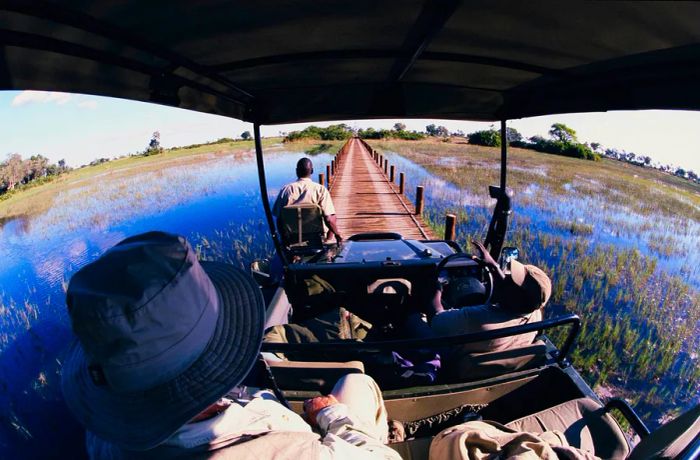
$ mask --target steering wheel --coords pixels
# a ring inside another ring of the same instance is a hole
[[[441,260],[436,267],[438,277],[447,276],[443,296],[443,302],[449,307],[456,308],[490,303],[493,295],[494,283],[492,274],[481,264],[473,260],[470,254],[460,252],[449,255]]]

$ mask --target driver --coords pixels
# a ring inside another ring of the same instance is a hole
[[[514,260],[509,263],[509,272],[505,273],[488,252],[482,243],[471,241],[481,255],[472,257],[482,264],[493,274],[494,282],[493,302],[485,305],[446,309],[442,305],[443,285],[439,283],[430,303],[427,313],[433,336],[447,336],[481,332],[520,325],[542,320],[542,309],[551,295],[551,282],[548,276],[540,269],[532,265],[524,265]],[[487,352],[500,351],[532,344],[537,332],[524,334],[463,345],[464,351],[475,352]],[[452,298],[459,298],[458,293],[450,293]]]
[[[274,204],[272,212],[278,220],[278,226],[280,214],[285,206],[303,204],[314,204],[319,206],[323,214],[324,226],[326,229],[326,239],[330,239],[331,235],[335,235],[336,242],[340,242],[343,239],[338,229],[334,206],[329,192],[323,185],[315,182],[311,179],[313,172],[313,166],[312,161],[308,158],[302,158],[297,162],[296,169],[297,180],[286,185],[281,189],[277,198]]]

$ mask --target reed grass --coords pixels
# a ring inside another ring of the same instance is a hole
[[[700,367],[695,350],[700,346],[700,296],[697,263],[700,259],[697,243],[700,239],[700,188],[695,184],[655,170],[642,168],[606,159],[596,162],[547,155],[520,149],[510,149],[508,185],[515,190],[514,212],[506,244],[519,247],[523,261],[542,267],[552,277],[553,293],[546,311],[548,317],[570,311],[582,316],[583,326],[572,359],[586,380],[603,394],[626,397],[656,427],[667,414],[692,405],[700,385]],[[491,148],[452,143],[386,141],[370,143],[394,162],[403,157],[418,165],[410,174],[424,178],[409,178],[426,187],[425,218],[437,234],[442,234],[445,213],[457,214],[457,242],[469,252],[471,239],[483,240],[492,212],[493,200],[477,198],[487,196],[487,186],[499,184],[500,151]],[[627,243],[621,246],[610,244],[608,240]],[[680,268],[670,269],[677,258]],[[552,334],[554,341],[563,340],[558,334]],[[411,185],[408,189],[409,199],[413,199]]]

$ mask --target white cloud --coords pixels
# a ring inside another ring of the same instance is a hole
[[[37,103],[54,103],[60,105],[67,103],[72,98],[71,94],[59,92],[39,91],[28,90],[23,91],[12,99],[11,106],[16,107],[28,104]]]
[[[77,107],[85,109],[96,109],[98,105],[97,101],[93,99],[89,99],[81,101],[77,105]]]

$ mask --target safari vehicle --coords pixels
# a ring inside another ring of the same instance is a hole
[[[482,417],[534,432],[545,428],[563,431],[573,446],[583,447],[603,458],[700,458],[700,407],[695,408],[651,434],[633,410],[620,399],[603,403],[581,378],[567,358],[581,321],[575,314],[482,334],[424,339],[399,339],[392,335],[392,322],[410,309],[444,269],[448,277],[473,279],[482,285],[486,303],[493,284],[488,274],[452,241],[409,241],[394,233],[353,235],[339,247],[323,247],[292,264],[273,222],[266,183],[260,129],[263,124],[367,118],[435,118],[499,121],[505,139],[506,120],[548,114],[633,109],[700,109],[700,4],[659,2],[539,3],[432,1],[279,2],[263,0],[248,4],[217,1],[165,2],[99,1],[90,2],[8,1],[0,2],[0,84],[2,88],[66,91],[146,101],[232,117],[253,123],[262,200],[276,249],[285,266],[283,286],[269,285],[268,326],[316,316],[338,304],[370,320],[386,334],[373,340],[314,344],[264,344],[263,351],[294,355],[295,359],[269,365],[278,389],[297,411],[303,399],[323,392],[340,374],[365,371],[365,362],[382,353],[413,349],[444,348],[537,330],[541,334],[531,346],[501,355],[475,357],[473,373],[420,386],[396,386],[383,391],[390,418],[409,422],[466,407],[476,408]],[[502,146],[500,184],[489,191],[497,202],[486,242],[493,256],[501,256],[511,204],[507,186],[507,145]],[[432,432],[394,446],[407,458],[426,458]],[[316,275],[334,287],[328,295],[310,296],[303,286]],[[610,412],[619,411],[642,441],[634,448]],[[569,328],[559,346],[548,338],[555,328]],[[400,280],[406,291],[379,288],[389,280]]]

